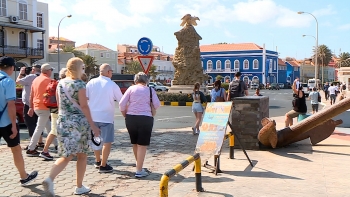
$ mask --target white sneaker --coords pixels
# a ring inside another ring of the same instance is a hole
[[[136,172],[135,177],[140,178],[148,176],[150,173],[151,172],[145,169],[141,169],[143,170],[140,172]]]
[[[45,196],[50,197],[55,197],[54,190],[54,186],[53,182],[50,177],[47,178],[42,182],[43,188],[44,186]]]
[[[75,190],[74,194],[77,195],[79,195],[87,193],[91,191],[89,187],[85,187],[83,184],[81,188],[76,187]]]

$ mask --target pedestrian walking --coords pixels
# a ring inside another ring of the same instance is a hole
[[[49,147],[53,141],[54,141],[57,136],[57,126],[58,112],[58,108],[52,108],[50,109],[51,121],[51,130],[46,140],[46,142],[42,152],[41,152],[39,156],[47,160],[53,160],[53,158],[49,153]],[[66,76],[67,68],[62,68],[59,73],[59,80],[61,80],[65,78]],[[55,148],[56,152],[58,150],[58,146],[56,145],[55,144]],[[57,97],[56,100],[57,102]]]
[[[264,96],[260,94],[260,90],[261,89],[257,88],[255,93],[254,96]]]
[[[323,89],[325,96],[326,102],[329,98],[329,90],[328,92],[329,87],[330,87],[328,82],[326,82],[326,83],[323,88]]]
[[[41,72],[41,65],[37,64],[33,66],[31,70],[31,74],[27,75],[26,75],[25,71],[26,67],[22,67],[15,83],[23,86],[22,95],[22,101],[24,105],[23,108],[23,115],[24,121],[29,133],[29,137],[31,138],[32,137],[35,130],[37,123],[38,117],[34,112],[32,117],[28,115],[30,99],[31,89],[32,84],[35,78],[39,76]],[[37,147],[43,147],[42,136],[42,134],[39,139]],[[28,145],[27,147],[23,150],[28,150]]]
[[[34,80],[31,87],[31,91],[29,105],[28,115],[31,117],[35,114],[34,113],[38,115],[38,119],[37,124],[29,145],[26,155],[30,157],[33,157],[41,155],[35,149],[41,135],[45,128],[48,133],[51,131],[51,124],[49,119],[50,117],[50,109],[45,106],[44,101],[44,96],[47,87],[51,81],[50,77],[52,73],[53,69],[49,64],[43,64],[41,67],[41,74],[36,78]],[[57,144],[57,140],[54,141],[55,147]]]
[[[75,156],[77,157],[76,174],[76,186],[73,194],[81,195],[90,192],[90,189],[82,184],[86,169],[87,161],[87,154],[89,151],[88,141],[91,137],[91,132],[93,132],[94,136],[98,137],[100,133],[99,129],[95,126],[91,117],[90,110],[87,102],[85,84],[81,79],[83,62],[80,58],[75,57],[68,60],[66,68],[67,66],[66,79],[60,80],[57,87],[58,109],[57,129],[58,149],[58,154],[60,158],[56,160],[54,165],[51,169],[49,177],[44,180],[43,184],[46,196],[54,196],[54,186],[53,182],[55,178],[68,164]]]
[[[193,99],[192,108],[192,112],[194,113],[196,120],[194,127],[192,127],[193,135],[197,135],[201,132],[200,131],[199,127],[202,120],[203,112],[204,112],[203,103],[206,103],[207,101],[205,96],[201,90],[200,92],[200,85],[198,82],[194,84],[194,87],[192,95]]]
[[[293,109],[285,114],[285,127],[292,126],[293,124],[293,118],[295,118],[299,116],[299,114],[304,114],[307,112],[307,108],[305,95],[303,91],[303,86],[299,86],[297,90],[296,86],[297,80],[295,80],[292,87],[294,98],[292,102],[293,108]]]
[[[331,82],[331,86],[328,88],[328,92],[330,96],[330,103],[331,105],[335,103],[337,95],[337,90],[338,92],[337,86],[332,83]]]
[[[312,90],[312,91],[309,95],[309,100],[311,100],[312,112],[313,114],[317,112],[318,112],[319,104],[320,101],[321,103],[321,97],[319,93],[316,88],[315,86]]]
[[[119,107],[121,112],[125,118],[125,122],[130,138],[131,143],[133,146],[133,152],[135,157],[136,163],[136,170],[135,177],[139,178],[148,176],[150,172],[146,169],[143,166],[147,148],[149,145],[154,122],[154,116],[157,109],[160,105],[160,102],[154,89],[147,86],[149,79],[147,75],[143,72],[139,72],[134,78],[135,85],[131,86],[127,90],[124,94],[119,103]]]
[[[20,145],[20,135],[18,126],[16,122],[16,108],[15,104],[16,100],[16,85],[14,80],[10,77],[13,73],[15,66],[15,60],[10,57],[4,56],[0,58],[0,139],[3,138],[7,142],[7,146],[11,149],[15,166],[19,172],[20,178],[20,183],[22,186],[26,185],[35,179],[38,175],[38,171],[33,171],[32,173],[28,174],[25,169],[24,159],[23,158]],[[5,160],[2,162],[9,162]],[[6,178],[3,175],[2,178]]]
[[[115,101],[120,101],[123,95],[119,87],[116,83],[111,80],[113,74],[113,70],[109,64],[102,64],[99,69],[100,69],[100,76],[89,81],[86,86],[86,91],[88,100],[88,104],[91,112],[91,115],[95,125],[101,130],[101,137],[103,144],[96,146],[92,145],[95,155],[95,167],[98,168],[100,173],[107,173],[113,171],[113,167],[107,164],[107,161],[111,150],[111,146],[114,141],[114,121],[115,105]],[[102,148],[102,160],[100,156],[101,152]]]
[[[235,78],[229,85],[228,92],[229,90],[228,99],[226,100],[231,101],[234,99],[232,98],[239,97],[248,96],[248,89],[245,83],[240,79],[241,77],[241,72],[236,72],[235,74]]]
[[[227,98],[225,89],[221,87],[221,82],[222,81],[218,80],[214,82],[214,87],[211,91],[211,102],[223,102],[227,101]]]

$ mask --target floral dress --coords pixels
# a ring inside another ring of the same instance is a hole
[[[85,88],[85,83],[81,80],[62,79],[59,83],[57,87],[58,94],[59,100],[59,113],[57,121],[57,129],[58,151],[59,156],[67,157],[73,154],[74,155],[77,153],[89,153],[89,146],[88,141],[91,137],[91,129],[89,124],[78,103],[78,90]],[[69,94],[71,98],[74,102],[72,102],[66,94]],[[67,91],[65,94],[65,88]]]

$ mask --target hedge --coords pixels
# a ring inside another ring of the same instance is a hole
[[[192,94],[180,93],[173,93],[161,92],[157,92],[157,95],[160,101],[177,102],[193,102],[193,99]],[[207,102],[210,102],[211,100],[210,95],[206,95]]]

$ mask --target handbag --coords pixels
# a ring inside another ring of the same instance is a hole
[[[152,99],[152,91],[151,87],[149,87],[150,93],[150,105],[151,111],[153,118],[156,114],[156,109],[154,107]]]
[[[319,91],[318,94],[318,102],[321,102],[321,97]]]
[[[225,102],[224,97],[221,97],[222,89],[221,87],[220,92],[219,98],[218,95],[215,100],[215,102],[224,102],[224,100]]]

